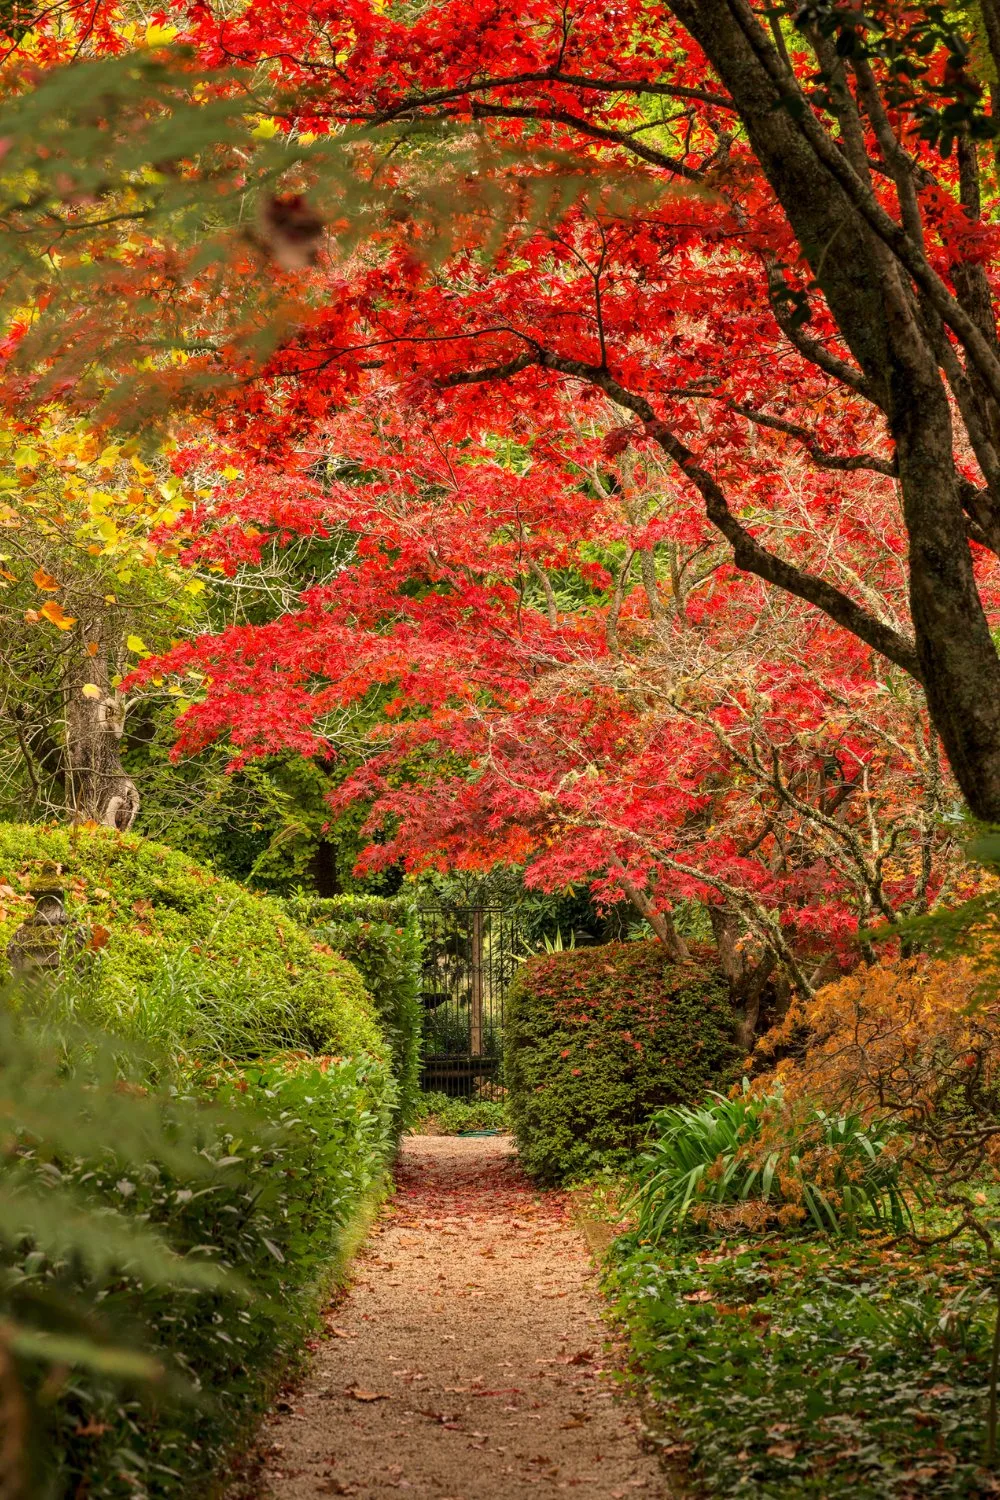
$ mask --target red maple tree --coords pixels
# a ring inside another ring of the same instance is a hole
[[[271,196],[229,268],[243,276],[269,254],[284,320],[278,347],[262,356],[251,341],[275,313],[271,302],[206,303],[186,260],[159,268],[149,305],[170,307],[193,376],[231,381],[213,400],[212,423],[243,464],[243,485],[213,501],[205,546],[214,558],[252,559],[258,530],[346,528],[358,539],[359,564],[264,634],[200,643],[194,655],[211,677],[185,731],[189,742],[226,731],[248,752],[323,744],[324,714],[390,681],[400,710],[387,732],[397,767],[441,751],[457,774],[404,784],[383,756],[354,784],[410,829],[408,851],[461,859],[518,856],[554,881],[575,870],[653,888],[705,890],[727,860],[755,914],[836,904],[856,918],[888,913],[933,891],[930,825],[942,794],[932,738],[919,730],[921,690],[965,798],[980,815],[1000,819],[1000,665],[991,635],[1000,531],[1000,358],[993,315],[995,236],[980,160],[995,132],[982,59],[1000,47],[992,0],[977,38],[933,4],[817,4],[757,16],[743,0],[610,7],[541,0],[525,9],[455,0],[421,9],[255,0],[234,16],[203,3],[166,11],[202,68],[225,68],[212,87],[246,99],[296,151],[294,191]],[[659,617],[665,575],[716,549],[710,583],[694,592],[735,678],[716,672],[693,717],[676,698],[650,731],[649,686],[698,655],[688,621]],[[662,464],[671,515],[610,513],[593,476]],[[361,232],[323,189],[322,147],[345,140],[367,194]],[[849,812],[874,797],[904,808],[912,830],[845,854]],[[761,789],[770,831],[748,851],[753,819],[725,808],[728,784]],[[374,479],[347,487],[305,482],[345,454],[370,467]],[[567,567],[596,591],[584,608],[563,608],[552,578]],[[615,765],[615,808],[594,810],[588,765]],[[302,223],[311,200],[309,252],[296,263],[273,246]],[[534,803],[548,793],[574,854],[560,867],[557,839]],[[104,4],[96,44],[112,47],[121,13]],[[791,876],[767,839],[800,841]],[[541,702],[558,701],[546,756],[528,754],[550,730]],[[390,526],[373,493],[397,496],[402,516]],[[751,649],[771,612],[773,651]],[[316,221],[323,218],[329,241],[312,266]],[[591,526],[609,555],[587,557]],[[825,854],[799,858],[815,831]],[[776,807],[795,834],[775,833]]]

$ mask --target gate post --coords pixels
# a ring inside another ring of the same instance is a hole
[[[470,1017],[470,1050],[473,1057],[480,1057],[483,1052],[483,909],[477,908],[472,911],[471,940],[471,994]]]

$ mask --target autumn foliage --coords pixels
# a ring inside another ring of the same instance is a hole
[[[192,705],[179,722],[180,754],[228,743],[236,766],[292,752],[350,764],[333,804],[367,803],[371,844],[362,868],[518,865],[544,890],[580,881],[655,918],[704,902],[734,975],[807,993],[856,958],[857,931],[948,900],[962,880],[945,815],[963,795],[986,816],[1000,803],[998,679],[994,413],[1000,370],[988,327],[998,235],[983,147],[994,127],[984,77],[991,40],[931,6],[878,4],[864,23],[836,5],[760,18],[738,0],[607,7],[543,2],[529,11],[451,0],[424,8],[253,0],[236,14],[209,3],[170,6],[145,30],[114,2],[47,15],[7,60],[10,90],[25,93],[73,56],[174,59],[170,87],[108,119],[112,143],[196,102],[218,123],[217,140],[160,160],[138,199],[120,189],[126,230],[64,192],[66,261],[98,265],[109,289],[98,332],[68,274],[11,330],[0,395],[29,424],[57,372],[67,408],[121,410],[111,366],[127,367],[131,397],[176,430],[172,477],[193,502],[163,543],[201,576],[239,582],[286,550],[318,545],[338,563],[279,605],[146,664],[132,686],[170,677]],[[210,183],[218,217],[200,226],[176,195]],[[62,365],[41,336],[59,315],[75,333]]]

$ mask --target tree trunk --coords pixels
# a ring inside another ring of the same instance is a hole
[[[757,964],[750,964],[738,943],[744,929],[737,914],[723,905],[710,905],[709,914],[716,943],[719,966],[728,984],[734,1009],[737,1015],[737,1038],[739,1045],[748,1052],[752,1049],[758,1031],[763,997],[777,965],[777,955],[769,947]]]
[[[669,913],[656,909],[648,897],[632,881],[625,877],[621,877],[620,884],[623,891],[640,915],[647,921],[673,961],[682,962],[691,956],[686,944],[677,931]]]
[[[871,399],[883,410],[896,448],[909,548],[910,601],[918,662],[931,716],[971,810],[986,821],[1000,822],[1000,663],[974,579],[954,452],[949,402],[933,341],[934,314],[919,306],[914,288],[889,249],[879,240],[797,122],[764,60],[773,45],[742,0],[672,0],[671,10],[702,47],[731,94],[761,167],[777,196],[845,340],[862,371]]]
[[[124,709],[120,697],[112,688],[106,622],[99,619],[79,624],[81,648],[71,659],[65,677],[67,800],[75,822],[92,822],[125,831],[132,826],[139,808],[139,793],[121,765],[120,742],[124,724]]]

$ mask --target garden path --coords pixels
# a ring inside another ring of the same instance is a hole
[[[407,1491],[415,1500],[517,1500],[559,1490],[597,1500],[668,1495],[667,1483],[652,1454],[642,1449],[640,1419],[631,1404],[615,1398],[612,1373],[602,1358],[602,1321],[588,1251],[561,1194],[539,1194],[519,1172],[510,1139],[419,1136],[406,1139],[398,1173],[398,1189],[357,1260],[351,1289],[326,1315],[327,1330],[304,1384],[282,1402],[264,1426],[259,1494],[281,1500],[315,1500],[332,1495],[380,1497]]]

